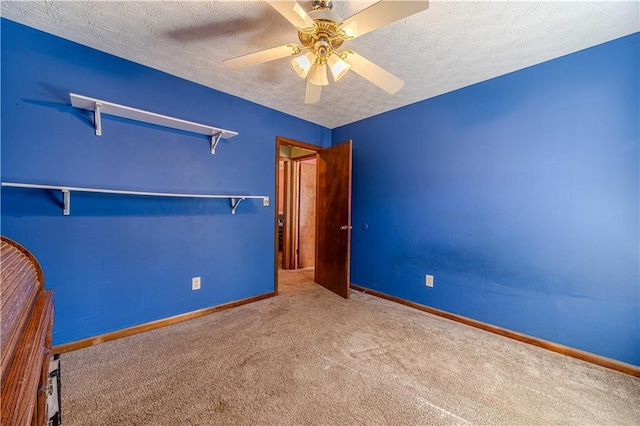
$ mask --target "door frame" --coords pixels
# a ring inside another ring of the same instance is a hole
[[[281,183],[279,179],[280,146],[283,145],[297,147],[316,152],[305,157],[310,158],[318,152],[324,149],[323,147],[280,136],[276,136],[276,140],[275,171],[275,186],[274,233],[275,240],[274,251],[274,290],[275,294],[279,294],[278,269],[278,227],[278,210],[279,200],[279,187]],[[318,232],[317,227],[315,232]]]

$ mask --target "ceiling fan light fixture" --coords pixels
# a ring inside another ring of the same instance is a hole
[[[300,43],[285,45],[248,54],[225,60],[224,64],[233,69],[240,69],[288,57],[295,57],[291,62],[295,71],[301,78],[306,79],[305,103],[314,103],[320,101],[322,86],[328,85],[328,70],[330,70],[334,81],[340,80],[350,70],[390,94],[398,92],[404,85],[404,81],[372,62],[350,50],[337,52],[344,42],[363,35],[382,27],[409,17],[428,8],[429,0],[394,1],[390,0],[377,2],[344,20],[332,10],[333,0],[316,0],[304,2],[313,4],[313,9],[307,13],[298,0],[267,0],[267,3],[298,29],[298,39]]]
[[[312,52],[307,52],[306,54],[299,56],[295,58],[291,61],[293,67],[297,74],[302,78],[306,78],[311,68],[315,61],[315,57]]]
[[[310,83],[319,86],[323,86],[328,85],[327,70],[326,64],[314,63],[311,68],[308,77]]]
[[[346,74],[349,70],[351,66],[346,62],[341,59],[335,54],[329,57],[327,61],[334,79],[336,82]]]

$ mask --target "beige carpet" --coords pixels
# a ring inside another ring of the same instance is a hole
[[[324,425],[380,424],[399,425],[457,424],[550,425],[640,425],[640,379],[592,365],[357,292],[347,301],[310,282],[312,270],[300,272],[281,271],[280,296],[153,331],[62,355],[63,425],[211,425],[215,424]]]

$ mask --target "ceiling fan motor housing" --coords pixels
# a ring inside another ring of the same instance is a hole
[[[338,49],[344,41],[343,33],[338,26],[341,21],[341,17],[331,10],[332,4],[330,1],[314,1],[314,9],[308,13],[316,24],[315,28],[299,31],[298,36],[301,44],[315,54],[322,61],[332,54],[334,50]]]

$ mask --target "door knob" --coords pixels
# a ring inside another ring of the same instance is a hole
[[[352,226],[346,225],[342,225],[341,227],[340,225],[340,230],[348,230],[352,229]]]

